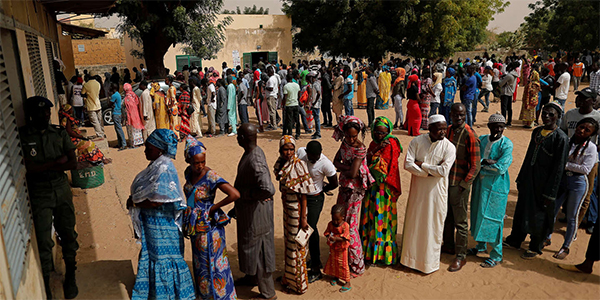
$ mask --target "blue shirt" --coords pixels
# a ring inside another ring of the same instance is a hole
[[[477,80],[475,76],[474,75],[467,78],[467,79],[465,83],[466,88],[464,96],[465,99],[471,100],[475,99],[475,96],[477,88]]]
[[[448,77],[443,80],[444,98],[444,105],[448,106],[454,103],[454,100],[457,88],[457,83],[455,78],[453,77]]]
[[[121,115],[121,110],[122,104],[121,95],[117,92],[115,92],[112,96],[110,100],[112,104],[113,103],[114,104],[112,112],[113,115]]]
[[[343,93],[345,93],[349,90],[350,91],[346,96],[345,94],[344,99],[353,99],[354,95],[352,94],[354,93],[353,88],[353,79],[352,75],[350,75],[345,79],[344,84],[344,88]]]

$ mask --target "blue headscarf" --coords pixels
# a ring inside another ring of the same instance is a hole
[[[186,141],[186,145],[185,149],[184,154],[186,160],[198,154],[204,153],[206,151],[206,147],[204,146],[202,142],[199,141],[193,137],[189,135],[188,134]]]
[[[456,72],[455,69],[454,69],[450,67],[445,70],[452,76],[454,76]]]
[[[155,129],[152,133],[147,139],[146,141],[150,144],[164,151],[164,155],[166,155],[174,160],[177,152],[177,147],[178,139],[176,135],[172,130],[166,129]]]

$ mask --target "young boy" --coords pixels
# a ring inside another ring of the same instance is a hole
[[[124,121],[122,117],[122,99],[119,93],[119,86],[115,82],[111,84],[110,92],[112,95],[110,100],[112,107],[112,114],[114,123],[114,127],[117,135],[119,151],[124,150],[127,148],[125,136],[122,127],[122,122]]]
[[[467,254],[476,255],[487,250],[487,243],[491,244],[492,248],[489,258],[479,265],[485,268],[492,268],[502,261],[502,235],[508,195],[510,190],[510,180],[508,170],[512,162],[513,143],[503,134],[506,124],[505,118],[499,114],[492,114],[488,120],[489,135],[480,136],[481,169],[473,184],[471,204],[471,234],[478,243],[476,247],[468,250]]]

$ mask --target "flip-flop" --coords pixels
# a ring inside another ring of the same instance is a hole
[[[498,266],[496,265],[502,262],[497,262],[490,258],[487,259],[479,265],[484,268],[492,268],[496,266]]]
[[[331,286],[336,286],[337,284],[337,280],[335,279],[333,279],[330,283]]]
[[[353,288],[351,287],[342,286],[339,291],[340,293],[344,293],[349,291]]]

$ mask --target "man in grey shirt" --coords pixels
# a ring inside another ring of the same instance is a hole
[[[235,285],[258,286],[261,298],[268,299],[277,299],[272,274],[275,270],[274,224],[273,215],[273,196],[275,192],[275,188],[271,180],[270,169],[267,164],[265,155],[262,149],[257,146],[257,127],[250,123],[245,123],[239,129],[237,139],[239,145],[244,149],[244,153],[239,162],[234,187],[240,192],[240,197],[236,202],[234,210],[237,221],[237,232],[239,267],[246,276],[235,281]]]
[[[516,84],[516,74],[514,71],[515,67],[518,66],[518,62],[511,62],[507,67],[507,74],[503,75],[499,83],[501,90],[501,113],[505,118],[507,122],[506,126],[510,127],[512,123],[512,109],[513,95],[515,90]]]
[[[368,127],[370,128],[374,120],[374,110],[375,100],[378,94],[379,94],[379,90],[378,86],[377,79],[374,74],[371,67],[367,67],[366,70],[367,76],[368,74],[366,85],[367,108],[368,122]]]
[[[242,72],[240,72],[238,76],[238,78],[242,78],[241,81],[238,86],[238,91],[237,95],[238,99],[238,110],[241,122],[241,124],[249,123],[249,118],[247,108],[248,103],[247,99],[249,83],[248,83],[247,79],[242,77]]]

